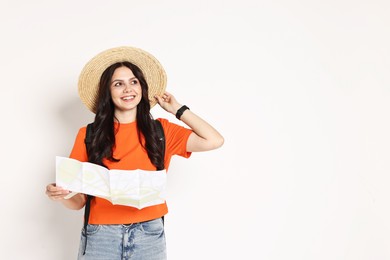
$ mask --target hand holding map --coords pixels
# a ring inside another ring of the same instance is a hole
[[[103,198],[108,200],[115,204],[135,207],[139,209],[150,206],[161,204],[165,202],[166,174],[166,170],[156,171],[134,170],[109,170],[102,166],[87,162],[81,162],[77,160],[63,157],[56,156],[56,184],[65,189],[75,192],[82,193]]]

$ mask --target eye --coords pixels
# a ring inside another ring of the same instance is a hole
[[[121,87],[122,86],[122,82],[116,82],[114,85],[114,87]]]
[[[133,85],[137,85],[139,83],[137,79],[135,79],[131,81],[132,86]]]

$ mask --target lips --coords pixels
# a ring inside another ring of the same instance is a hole
[[[129,101],[134,100],[135,96],[136,95],[128,95],[130,96],[125,96],[120,98],[125,101]]]

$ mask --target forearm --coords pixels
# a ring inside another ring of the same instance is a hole
[[[192,129],[193,133],[189,137],[187,141],[187,148],[186,146],[188,152],[195,152],[206,151],[218,148],[224,143],[224,139],[220,133],[213,127],[207,122],[198,116],[193,112],[187,108],[181,115],[179,113],[179,119],[181,120]],[[168,112],[174,114],[172,115],[177,115],[177,111],[183,106],[170,94],[166,92],[161,96],[155,96],[160,106]]]
[[[83,208],[86,202],[86,195],[79,193],[68,199],[62,199],[61,202],[64,206],[70,209],[75,210],[79,210]]]
[[[189,141],[187,145],[187,150],[192,152],[212,150],[220,147],[224,143],[224,139],[220,133],[216,129],[203,119],[190,110],[188,109],[183,112],[180,118],[180,120],[190,127],[197,137],[191,136]]]

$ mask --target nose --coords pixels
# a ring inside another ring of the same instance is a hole
[[[124,93],[128,93],[131,92],[132,89],[131,86],[130,86],[127,84],[126,84],[123,91]]]

